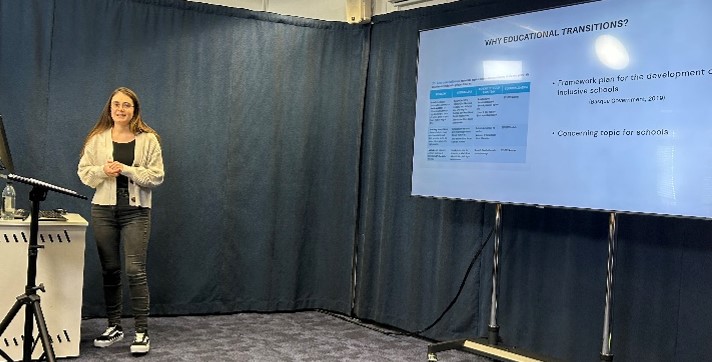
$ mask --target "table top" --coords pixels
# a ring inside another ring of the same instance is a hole
[[[39,219],[39,226],[47,225],[58,226],[62,225],[66,225],[87,226],[88,222],[80,215],[76,213],[69,213],[62,215],[68,220],[51,220]],[[6,220],[0,219],[0,227],[7,226],[29,226],[31,221],[31,217],[27,217],[26,219],[22,219]]]

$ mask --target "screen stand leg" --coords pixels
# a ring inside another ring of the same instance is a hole
[[[499,260],[499,252],[501,236],[501,203],[496,205],[495,219],[494,244],[493,256],[492,287],[490,311],[490,321],[488,327],[488,343],[493,346],[498,344],[499,340],[499,327],[497,323],[498,288]]]
[[[613,361],[613,355],[611,349],[612,336],[611,331],[611,327],[613,320],[612,315],[613,293],[614,271],[614,258],[615,246],[617,238],[617,215],[615,212],[611,212],[609,218],[608,252],[606,286],[603,335],[602,342],[602,348],[600,356],[601,361]]]

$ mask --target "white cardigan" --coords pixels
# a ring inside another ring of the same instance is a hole
[[[133,164],[124,168],[121,174],[128,177],[129,205],[151,208],[151,189],[161,184],[164,179],[164,170],[161,147],[155,134],[151,133],[141,133],[136,136],[136,141]],[[116,178],[104,174],[103,167],[108,160],[113,162],[113,147],[111,135],[111,128],[92,137],[87,143],[78,165],[78,176],[83,183],[95,189],[92,203],[99,205],[116,205],[116,192],[117,182]]]

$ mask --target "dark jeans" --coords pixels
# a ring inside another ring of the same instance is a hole
[[[123,243],[126,273],[128,281],[136,332],[146,332],[148,327],[149,297],[146,270],[147,249],[150,232],[151,212],[150,208],[141,208],[128,205],[128,189],[118,189],[117,194],[117,206],[92,205],[91,214],[93,229],[102,268],[104,295],[109,325],[121,325],[122,304],[121,266],[121,244]]]

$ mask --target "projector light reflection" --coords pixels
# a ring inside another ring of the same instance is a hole
[[[482,63],[484,78],[493,80],[497,79],[502,80],[522,80],[523,65],[521,61],[490,60],[486,60]]]
[[[626,68],[629,63],[629,55],[627,49],[621,41],[615,37],[610,35],[600,35],[595,42],[595,49],[598,59],[606,66],[612,69],[619,70]]]

